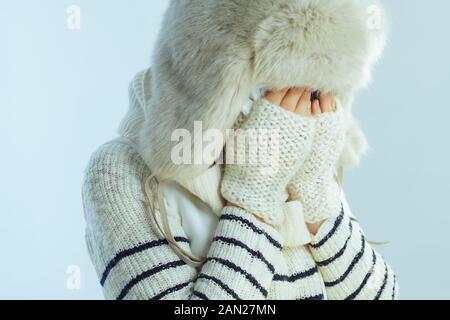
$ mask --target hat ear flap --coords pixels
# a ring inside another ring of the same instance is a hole
[[[222,153],[225,142],[225,131],[232,128],[251,91],[251,67],[248,60],[237,59],[233,60],[225,55],[220,55],[206,67],[202,58],[191,60],[189,65],[176,64],[172,59],[172,55],[164,53],[156,57],[152,70],[152,94],[145,123],[141,131],[139,142],[141,153],[152,172],[162,179],[169,179],[182,180],[197,176],[209,168]],[[209,53],[201,53],[207,57]],[[211,61],[211,53],[207,61]],[[180,149],[183,153],[180,158]]]

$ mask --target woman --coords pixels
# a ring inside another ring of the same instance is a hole
[[[376,26],[367,23],[376,2],[356,0],[322,0],[248,1],[192,0],[171,2],[157,44],[152,68],[138,74],[130,86],[131,107],[120,129],[121,137],[104,145],[93,155],[86,174],[83,192],[88,250],[98,273],[106,297],[116,299],[394,299],[398,297],[398,287],[394,273],[381,256],[371,248],[357,222],[351,215],[336,175],[346,165],[356,164],[365,146],[363,136],[351,115],[351,105],[355,91],[368,81],[371,66],[378,56],[384,44],[383,15]],[[241,129],[236,137],[226,136],[226,159],[237,154],[251,155],[249,142],[256,141],[248,132],[270,131],[269,141],[274,143],[277,157],[251,162],[220,164],[225,141],[211,138],[211,128],[222,132],[232,128]],[[194,157],[186,156],[186,140],[183,145],[183,155],[176,158],[180,134],[191,133],[187,145],[192,147]],[[243,135],[244,143],[231,143]],[[198,123],[203,134],[198,141]]]

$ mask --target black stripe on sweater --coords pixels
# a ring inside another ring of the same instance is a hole
[[[386,265],[386,261],[384,264],[385,266],[385,270],[383,282],[381,287],[374,299],[375,300],[379,300],[387,284],[388,277],[389,273],[387,263]]]
[[[305,278],[312,276],[318,272],[317,265],[312,268],[292,275],[283,275],[275,274],[273,280],[273,281],[286,282],[292,283]]]
[[[108,276],[111,271],[122,259],[149,249],[164,245],[168,245],[168,241],[164,239],[159,239],[161,240],[156,240],[145,243],[129,249],[124,250],[116,254],[112,260],[108,263],[103,273],[101,278],[100,283],[103,287]],[[189,240],[187,238],[179,237],[175,237],[176,242],[180,242],[189,243]]]
[[[322,267],[324,267],[330,264],[336,260],[343,255],[353,234],[353,225],[350,221],[349,226],[349,232],[350,234],[346,240],[343,247],[332,257],[328,259],[322,261],[316,262],[317,266]]]
[[[210,300],[206,295],[198,291],[194,291],[193,294],[195,296],[202,300]]]
[[[301,297],[296,299],[296,300],[303,301],[311,301],[320,300],[324,300],[324,296],[323,294],[319,294],[317,295],[306,297]]]
[[[140,282],[140,281],[144,280],[149,277],[162,271],[167,270],[172,268],[176,268],[181,266],[185,266],[186,264],[185,262],[181,260],[177,260],[166,264],[160,265],[144,272],[132,279],[122,290],[117,298],[117,300],[123,300],[132,288],[134,286]]]
[[[344,218],[344,210],[342,206],[341,212],[337,218],[336,219],[332,228],[325,237],[321,239],[318,243],[311,243],[310,246],[311,247],[315,249],[317,249],[319,248],[327,242],[335,233],[341,224]]]
[[[219,263],[225,266],[242,275],[256,288],[261,292],[264,297],[267,297],[268,293],[266,289],[257,281],[255,277],[238,266],[230,261],[221,258],[213,257],[208,257],[206,260],[207,262],[214,261]]]
[[[160,300],[164,297],[174,292],[175,292],[179,291],[188,286],[192,282],[187,282],[185,283],[179,284],[166,290],[155,296],[149,299],[150,300]]]
[[[350,264],[348,268],[344,273],[342,273],[344,274],[334,281],[328,282],[324,282],[326,287],[331,287],[336,285],[340,283],[346,279],[346,278],[350,273],[358,262],[360,261],[364,254],[366,246],[365,237],[361,234],[361,238],[362,246],[361,250],[358,252]]]
[[[247,226],[254,232],[261,235],[264,235],[270,243],[278,249],[281,250],[283,246],[272,237],[269,234],[255,226],[253,223],[241,217],[227,214],[225,214],[221,216],[220,220],[238,221],[246,225]]]
[[[235,292],[224,283],[220,280],[216,278],[202,273],[202,274],[199,275],[198,279],[206,279],[211,281],[215,283],[220,287],[232,297],[236,300],[242,300]]]
[[[267,260],[262,254],[261,252],[253,250],[246,245],[242,242],[236,239],[219,236],[215,236],[217,237],[214,237],[213,241],[220,242],[236,246],[242,248],[248,252],[251,256],[256,257],[264,263],[268,268],[271,273],[275,272],[274,266],[270,263]]]
[[[346,298],[344,299],[347,300],[354,300],[363,289],[367,283],[372,274],[373,274],[377,258],[374,250],[372,250],[373,256],[372,262],[372,266],[368,273],[367,273],[359,287],[351,294]]]
[[[397,278],[395,274],[394,273],[393,280],[394,282],[393,287],[392,300],[395,300],[396,298],[396,292]]]

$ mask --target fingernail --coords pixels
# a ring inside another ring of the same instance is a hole
[[[318,90],[316,90],[312,92],[311,98],[311,102],[313,102],[315,100],[320,100],[320,91]]]
[[[321,112],[320,105],[318,100],[314,100],[312,106],[312,112],[315,114],[317,114]]]

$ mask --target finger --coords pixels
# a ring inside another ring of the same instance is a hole
[[[311,105],[311,92],[309,89],[305,89],[301,97],[296,106],[296,108],[295,112],[301,115],[305,116],[309,116],[312,114]]]
[[[311,101],[318,100],[320,99],[321,93],[319,90],[315,90],[317,91],[312,92],[311,99]]]
[[[333,105],[334,103],[335,105],[334,96],[330,91],[329,93],[323,94],[321,96],[319,101],[320,103],[320,107],[322,111],[322,112],[326,113],[327,112],[333,112],[334,110]]]
[[[302,96],[307,92],[308,88],[304,87],[300,88],[298,88],[297,94],[298,92],[297,100],[292,111],[296,113],[300,113],[300,111],[298,107],[300,103]]]
[[[277,89],[268,91],[265,97],[268,101],[276,105],[280,106],[285,96],[289,89],[290,88],[286,88],[282,89]]]
[[[312,103],[312,114],[315,115],[320,115],[322,112],[321,107],[320,109],[320,104],[319,100],[314,100]]]
[[[302,93],[301,88],[291,88],[285,96],[282,102],[281,103],[281,107],[289,111],[294,112],[297,104],[300,98]]]

